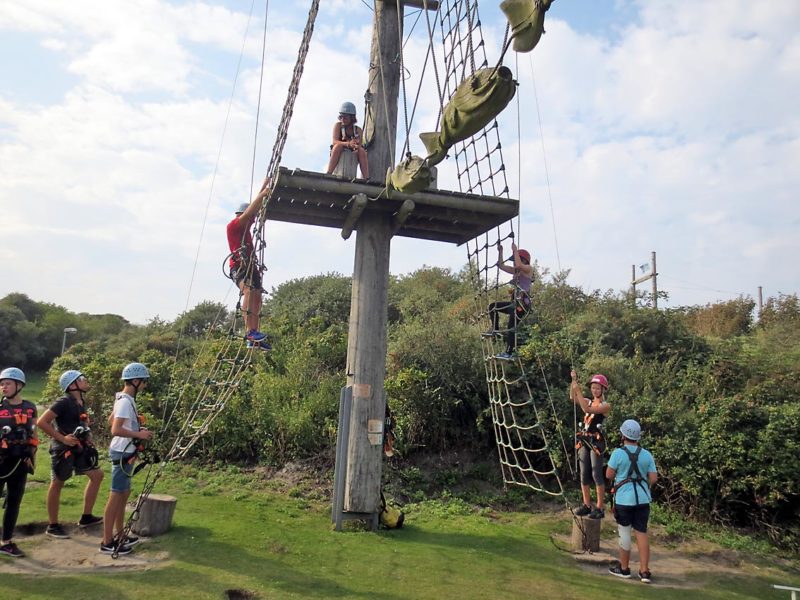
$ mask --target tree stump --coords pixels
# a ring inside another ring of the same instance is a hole
[[[600,536],[602,519],[593,519],[582,517],[578,517],[573,521],[571,543],[572,550],[576,552],[582,552],[587,551],[594,552],[598,552],[600,548]]]
[[[168,531],[171,527],[177,501],[176,497],[160,494],[150,494],[143,503],[140,509],[139,518],[133,523],[132,530],[138,535],[151,537],[160,535]]]
[[[341,155],[338,163],[333,172],[334,175],[340,178],[350,180],[355,179],[358,167],[358,156],[355,152],[345,149]]]

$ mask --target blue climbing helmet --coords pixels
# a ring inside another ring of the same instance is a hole
[[[355,105],[351,102],[344,102],[341,106],[339,114],[346,114],[354,116],[357,114]]]
[[[632,419],[627,419],[629,420],[624,421],[620,428],[620,433],[626,438],[633,441],[638,441],[641,436],[641,428],[638,422]]]
[[[126,381],[134,379],[147,379],[150,377],[148,369],[141,363],[135,362],[129,364],[123,369],[121,378]]]
[[[246,202],[242,202],[239,206],[235,212],[235,214],[242,214],[249,207],[250,203]]]
[[[24,372],[20,369],[15,367],[10,367],[0,371],[0,380],[7,379],[13,380],[23,384],[24,385],[26,384],[26,380]]]
[[[62,390],[62,391],[66,392],[70,385],[83,375],[81,371],[75,370],[66,370],[59,378],[59,384]]]

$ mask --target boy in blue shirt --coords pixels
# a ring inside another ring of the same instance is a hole
[[[637,421],[628,418],[619,429],[623,437],[623,447],[615,449],[610,458],[606,472],[606,477],[614,482],[615,517],[618,525],[620,556],[619,564],[609,568],[611,574],[624,578],[630,578],[631,530],[635,533],[640,562],[639,577],[643,583],[651,583],[651,573],[649,569],[649,542],[647,532],[651,498],[650,488],[657,481],[657,471],[652,454],[639,446],[641,427]]]

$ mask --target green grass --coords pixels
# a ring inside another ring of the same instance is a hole
[[[331,531],[330,506],[317,492],[298,485],[284,494],[277,483],[260,481],[236,468],[213,470],[181,468],[180,473],[168,471],[157,491],[179,497],[173,531],[138,548],[141,553],[169,552],[170,560],[161,567],[146,571],[118,573],[108,570],[64,576],[38,576],[2,575],[3,590],[16,590],[18,595],[2,593],[2,598],[163,599],[221,599],[228,588],[250,590],[262,598],[492,599],[496,598],[615,599],[702,599],[785,598],[769,587],[772,582],[800,586],[800,576],[787,574],[779,581],[761,576],[709,576],[695,589],[673,589],[616,580],[598,570],[596,576],[578,568],[574,559],[551,542],[552,519],[533,514],[477,510],[454,498],[409,504],[404,529],[374,533],[350,527],[344,533]],[[33,485],[25,497],[20,523],[45,520],[44,499],[46,485]],[[76,521],[79,515],[84,478],[68,482],[62,505],[62,521]],[[46,472],[42,465],[33,480],[45,484]],[[97,505],[101,508],[107,496],[103,490]],[[568,530],[567,522],[555,524],[559,530]]]
[[[44,388],[46,384],[47,372],[37,372],[25,371],[26,384],[22,396],[26,399],[39,405],[49,406],[54,399],[43,399],[42,396]]]

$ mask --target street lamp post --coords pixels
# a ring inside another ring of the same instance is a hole
[[[64,328],[63,333],[61,353],[63,355],[65,348],[67,334],[72,334],[77,333],[77,329],[73,327],[66,327],[68,328]]]

